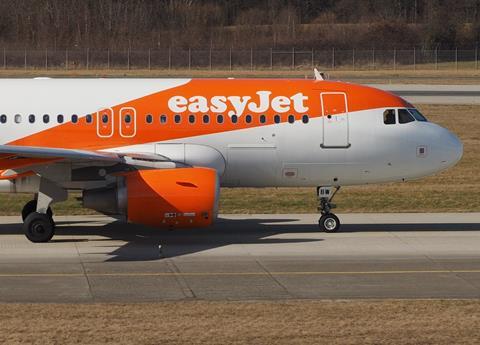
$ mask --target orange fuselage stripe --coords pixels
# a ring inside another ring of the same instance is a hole
[[[321,92],[343,92],[347,94],[349,112],[386,107],[405,107],[410,105],[400,98],[387,92],[359,85],[338,82],[302,80],[275,80],[269,79],[251,80],[235,80],[195,79],[184,85],[152,94],[120,104],[109,105],[114,115],[115,128],[112,137],[100,138],[97,134],[97,116],[93,116],[93,123],[87,123],[84,116],[75,124],[69,122],[14,141],[8,144],[16,145],[98,150],[131,145],[169,140],[224,132],[273,124],[275,112],[271,107],[263,113],[267,119],[265,123],[259,123],[259,115],[246,109],[242,116],[238,118],[238,123],[232,123],[227,113],[234,110],[231,106],[224,113],[224,123],[220,124],[216,123],[216,113],[210,113],[210,122],[206,125],[202,121],[203,112],[195,113],[197,121],[193,124],[188,122],[188,116],[193,113],[189,110],[180,113],[182,117],[182,124],[175,124],[173,118],[175,114],[168,107],[169,100],[176,95],[189,99],[197,95],[210,99],[215,96],[248,96],[255,101],[258,91],[271,91],[271,98],[279,96],[290,97],[300,92],[307,97],[308,114],[310,118],[322,117],[322,107],[320,96]],[[121,108],[132,108],[136,110],[136,136],[124,137],[133,133],[133,128],[125,125],[121,136],[118,126]],[[303,114],[295,112],[292,106],[292,110],[281,115],[281,121],[286,123],[288,115],[293,114],[296,120],[300,120]],[[162,113],[167,116],[167,124],[159,124],[159,117]],[[145,123],[146,114],[153,114],[153,124]],[[251,114],[254,118],[250,124],[244,121],[246,114]],[[109,123],[104,128],[99,124],[101,132],[109,133]],[[335,109],[330,109],[331,115],[335,115]]]

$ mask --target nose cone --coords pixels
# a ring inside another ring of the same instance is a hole
[[[442,154],[442,163],[444,164],[445,168],[454,166],[462,158],[463,152],[463,145],[459,138],[455,134],[445,129],[441,135],[440,142]]]

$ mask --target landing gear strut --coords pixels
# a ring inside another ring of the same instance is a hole
[[[319,226],[320,230],[329,233],[333,233],[338,231],[340,227],[340,222],[338,218],[335,214],[331,213],[331,209],[335,208],[337,206],[331,202],[333,198],[340,188],[339,186],[335,187],[318,187],[317,192],[319,204],[318,209],[322,215],[319,220]]]
[[[37,207],[37,200],[32,200],[28,202],[27,202],[23,208],[22,211],[22,219],[25,223],[26,218],[32,213],[36,211]],[[53,222],[53,213],[51,207],[48,207],[47,211],[47,215],[52,219]]]

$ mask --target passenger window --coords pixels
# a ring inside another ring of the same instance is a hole
[[[78,122],[78,115],[75,114],[71,116],[71,122],[75,124]]]
[[[4,114],[3,113],[0,117],[0,122],[2,123],[6,123],[7,121],[7,116]]]
[[[58,114],[60,115],[57,115],[57,122],[59,123],[63,123],[64,121],[64,116],[62,114]]]
[[[383,116],[384,120],[384,124],[388,125],[397,123],[396,122],[395,115],[395,110],[393,109],[388,109],[384,111]]]
[[[293,115],[289,115],[288,117],[288,121],[291,125],[292,124],[295,122],[295,116]]]
[[[146,123],[151,124],[153,121],[153,116],[151,114],[147,114],[145,118]]]
[[[14,122],[18,124],[20,124],[22,121],[22,116],[20,114],[16,114],[14,118]]]
[[[203,114],[203,122],[204,124],[208,124],[210,119],[209,120],[209,115],[205,114],[204,116]]]
[[[219,114],[218,116],[217,114],[217,122],[218,124],[222,124],[224,120],[223,115]]]
[[[231,116],[231,122],[235,124],[236,124],[238,120],[238,116],[234,114],[234,115]]]
[[[124,122],[127,124],[131,123],[132,119],[132,116],[130,114],[126,114],[124,118]]]
[[[189,123],[194,124],[195,122],[195,115],[191,114],[189,116]]]
[[[174,118],[175,123],[179,124],[181,121],[181,116],[180,114],[176,114]]]
[[[44,114],[43,117],[43,121],[45,124],[49,123],[49,116],[48,114]]]
[[[309,122],[309,116],[305,114],[305,115],[302,116],[302,122],[305,124]]]
[[[93,116],[91,114],[87,114],[86,117],[86,123],[91,124],[93,121]]]
[[[261,115],[260,118],[260,123],[262,123],[262,124],[266,122],[266,116],[265,115]]]
[[[102,123],[107,124],[109,121],[109,116],[107,114],[103,114],[102,117]]]
[[[398,115],[399,123],[402,124],[403,124],[415,121],[415,120],[411,114],[405,109],[399,109],[398,111]]]
[[[167,122],[167,116],[165,115],[161,115],[160,118],[160,123],[162,124],[166,124]],[[175,123],[180,123],[181,119],[181,116],[178,114],[176,114],[175,117]]]
[[[28,118],[29,123],[32,123],[32,125],[35,121],[35,115],[31,114],[30,114]]]
[[[279,122],[280,124],[281,117],[280,119],[280,114],[279,116],[278,114],[274,116],[274,122],[278,124]]]
[[[247,116],[246,114],[245,121],[247,123],[251,123],[252,121],[252,117],[249,113]]]

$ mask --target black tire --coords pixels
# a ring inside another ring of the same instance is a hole
[[[32,200],[28,202],[27,202],[23,208],[22,211],[22,220],[25,222],[26,219],[31,213],[36,212],[37,201],[36,200]],[[52,220],[53,223],[53,213],[51,208],[49,207],[47,211],[47,214]]]
[[[338,217],[334,214],[330,213],[328,214],[322,215],[320,219],[319,220],[319,226],[320,230],[325,232],[328,233],[334,233],[338,231],[340,227],[341,224]]]
[[[50,217],[46,214],[42,214],[35,212],[31,212],[27,217],[23,225],[23,229],[26,237],[32,242],[37,243],[44,243],[50,241],[53,236],[55,232],[55,228],[53,223]]]

